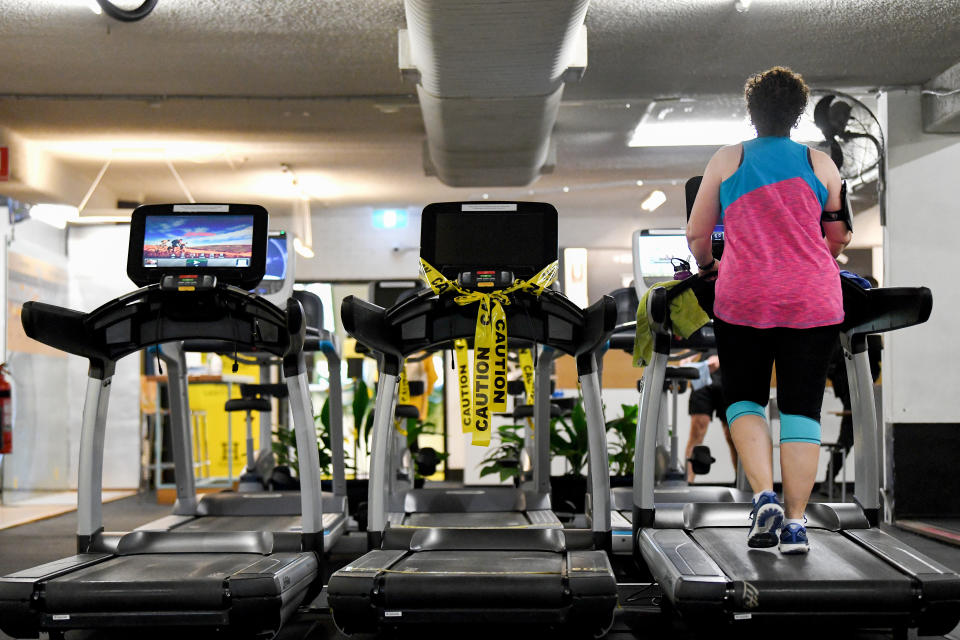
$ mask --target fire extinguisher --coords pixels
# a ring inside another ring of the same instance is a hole
[[[13,447],[13,422],[12,399],[12,387],[5,374],[8,374],[7,370],[0,364],[0,454],[8,454],[12,453]]]

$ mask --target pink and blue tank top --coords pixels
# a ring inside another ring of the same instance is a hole
[[[721,216],[724,227],[724,250],[716,286],[715,315],[728,323],[763,328],[779,327],[806,328],[836,324],[844,318],[838,266],[824,242],[820,224],[821,214],[827,202],[828,190],[813,172],[806,147],[785,137],[762,137],[743,143],[743,160],[737,171],[720,185]]]

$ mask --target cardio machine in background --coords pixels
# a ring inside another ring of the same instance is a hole
[[[498,487],[514,497],[507,512],[470,513],[463,507],[474,501],[491,505],[501,497],[469,488],[449,491],[430,515],[438,518],[433,526],[406,526],[389,521],[387,447],[392,427],[389,418],[401,365],[406,354],[474,337],[477,325],[477,304],[459,306],[452,295],[426,291],[388,310],[352,297],[345,298],[340,312],[346,331],[380,355],[380,375],[370,483],[368,538],[373,551],[338,571],[329,580],[328,599],[337,627],[350,633],[411,624],[476,623],[567,625],[602,633],[611,622],[616,600],[615,578],[604,549],[609,549],[609,480],[604,425],[594,352],[614,328],[616,308],[609,297],[583,311],[558,292],[547,289],[540,296],[517,290],[504,307],[509,339],[538,344],[576,356],[589,430],[591,514],[589,530],[541,528],[516,511],[527,495],[510,487]],[[421,256],[445,277],[475,291],[501,291],[517,277],[527,279],[557,259],[556,209],[544,203],[435,203],[423,209],[421,233]],[[478,287],[476,274],[485,271],[497,279],[490,288]],[[519,516],[523,524],[503,524],[505,517]],[[549,411],[549,402],[536,403],[533,411]]]
[[[127,274],[142,288],[85,313],[36,302],[25,303],[21,319],[27,335],[54,348],[89,359],[89,376],[83,413],[79,466],[77,555],[0,578],[0,628],[9,635],[35,637],[40,632],[126,627],[194,627],[274,634],[309,594],[320,587],[324,547],[319,461],[302,348],[307,332],[301,303],[290,299],[283,310],[249,291],[263,278],[268,218],[265,208],[251,205],[144,205],[133,212]],[[104,532],[101,510],[103,449],[110,385],[117,360],[153,345],[190,340],[229,340],[237,351],[269,353],[281,358],[296,437],[302,484],[300,531],[164,531]],[[168,241],[200,230],[216,233],[200,247],[173,256]]]
[[[648,421],[644,428],[656,432],[656,452],[653,461],[657,503],[718,502],[736,502],[749,500],[750,494],[738,488],[697,484],[691,486],[686,479],[686,464],[691,463],[698,474],[708,473],[713,459],[707,446],[694,447],[692,458],[681,460],[678,435],[678,396],[690,381],[700,377],[697,368],[667,364],[661,384],[659,410],[655,413],[638,412],[638,420]],[[636,313],[639,300],[655,284],[672,280],[674,276],[674,259],[691,260],[684,231],[677,229],[655,229],[634,231],[632,242],[635,287],[619,289],[611,293],[618,305],[618,325],[607,344],[607,349],[620,349],[632,355],[636,330]],[[613,548],[615,553],[632,554],[632,518],[633,488],[629,486],[612,487],[612,502]],[[701,353],[705,354],[716,347],[712,324],[708,324],[685,339],[672,335],[668,347],[670,361]],[[645,374],[643,379],[638,381],[638,392],[642,390],[647,379]],[[669,415],[666,400],[670,397]]]
[[[282,412],[290,410],[286,383],[241,385],[241,398],[227,400],[227,410],[233,408],[247,411],[247,469],[241,479],[239,490],[206,494],[198,500],[195,491],[189,424],[186,420],[189,405],[184,350],[211,351],[235,357],[232,345],[215,340],[188,340],[161,345],[161,355],[167,366],[170,383],[171,423],[177,498],[171,515],[141,526],[137,530],[219,531],[297,531],[300,525],[301,503],[299,490],[266,490],[269,478],[275,477],[270,441],[269,420],[270,402],[264,398],[269,394],[279,398]],[[292,296],[304,309],[306,328],[303,350],[304,354],[323,352],[328,362],[330,373],[329,409],[332,477],[332,491],[322,492],[324,550],[332,549],[346,529],[348,517],[344,455],[343,443],[342,396],[339,383],[340,360],[329,333],[322,329],[322,303],[316,295],[306,291],[292,291]],[[261,410],[261,435],[266,433],[266,450],[263,437],[259,454],[254,458],[249,416],[252,410]],[[265,369],[276,363],[283,365],[268,353],[259,352],[252,354]],[[289,473],[283,475],[285,487],[290,487]],[[296,489],[300,488],[299,478],[293,478]]]
[[[901,630],[916,627],[921,634],[944,634],[960,623],[960,575],[878,528],[881,506],[879,474],[881,446],[866,345],[866,335],[925,323],[932,309],[932,295],[926,287],[864,289],[842,278],[845,319],[840,331],[851,389],[855,442],[856,486],[855,503],[810,503],[806,513],[811,553],[784,557],[775,549],[749,549],[745,543],[752,504],[691,502],[683,505],[661,503],[656,499],[653,466],[657,436],[648,417],[658,414],[672,331],[669,301],[686,287],[704,285],[696,276],[673,288],[652,290],[647,303],[649,328],[657,337],[652,361],[646,370],[638,424],[633,501],[633,540],[636,560],[643,562],[660,586],[671,609],[696,624],[774,622],[804,616],[804,621]]]

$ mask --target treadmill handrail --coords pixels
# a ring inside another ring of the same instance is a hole
[[[854,359],[848,363],[848,375],[852,376],[851,391],[856,391],[853,398],[858,473],[866,492],[857,495],[870,520],[876,522],[879,499],[879,484],[874,467],[878,467],[880,454],[872,397],[871,384],[858,379],[869,372],[865,359],[865,335],[916,325],[928,320],[932,307],[932,294],[927,287],[907,287],[864,289],[846,278],[840,278],[846,318],[841,328],[845,348],[854,352]],[[672,341],[669,300],[694,284],[699,276],[695,275],[670,289],[654,288],[648,294],[648,316],[654,336],[654,357],[644,372],[644,383],[637,426],[636,468],[642,471],[634,479],[634,529],[652,526],[655,519],[655,506],[653,498],[653,470],[651,425],[659,414],[660,400],[655,390],[660,387]],[[874,420],[864,419],[864,414],[874,416]]]
[[[26,335],[31,338],[65,352],[87,358],[93,375],[99,379],[111,376],[117,360],[147,347],[166,342],[195,339],[225,339],[235,344],[238,351],[261,351],[285,358],[301,351],[305,332],[303,312],[296,300],[288,301],[286,313],[264,299],[236,287],[219,285],[215,290],[186,294],[162,291],[159,285],[150,285],[109,302],[88,313],[34,301],[24,303],[21,319]],[[191,303],[183,307],[183,300]]]
[[[475,305],[459,306],[448,296],[438,296],[428,289],[390,309],[385,309],[354,296],[345,298],[341,307],[341,319],[347,333],[382,356],[384,372],[398,373],[400,364],[407,355],[423,350],[435,350],[455,339],[472,339],[476,329],[476,309]],[[511,339],[549,346],[573,356],[590,354],[607,339],[616,322],[616,303],[608,295],[584,311],[558,292],[546,289],[538,298],[518,291],[511,295],[511,304],[504,306]],[[587,366],[586,358],[578,358],[583,366]]]

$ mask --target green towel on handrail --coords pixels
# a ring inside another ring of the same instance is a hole
[[[700,305],[692,289],[688,289],[670,301],[670,316],[673,332],[677,335],[686,338],[702,327],[710,320]],[[633,363],[635,367],[646,366],[652,357],[653,347],[653,334],[647,318],[647,297],[652,289],[658,287],[670,288],[682,282],[681,280],[670,280],[655,285],[646,291],[639,302],[636,317],[636,331],[633,355]]]

